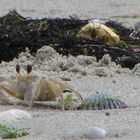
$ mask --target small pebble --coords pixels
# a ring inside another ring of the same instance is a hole
[[[84,133],[84,137],[90,139],[103,139],[107,137],[108,136],[108,132],[104,129],[97,127],[91,127],[86,129],[85,129]]]
[[[106,112],[105,115],[108,116],[111,114],[108,112]]]
[[[12,110],[8,110],[0,112],[0,121],[14,121],[23,120],[32,119],[32,117],[30,113],[26,111],[17,109],[10,109]]]
[[[116,80],[112,80],[112,83],[116,83]]]

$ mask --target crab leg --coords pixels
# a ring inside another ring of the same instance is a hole
[[[31,87],[29,85],[28,89],[25,94],[24,99],[25,104],[29,106],[29,108],[31,108],[33,104],[34,99],[33,96],[34,96],[31,90]]]
[[[40,78],[34,83],[32,82],[28,84],[24,97],[24,102],[26,102],[26,103],[29,107],[30,109],[33,105],[34,101],[40,100],[41,97],[43,99],[41,100],[46,100],[46,97],[44,96],[48,96],[45,94],[47,94],[47,90],[45,84],[45,80],[41,78]]]
[[[12,99],[11,97],[6,94],[8,93],[4,91],[0,91],[0,101],[5,104],[8,104],[6,103],[13,105],[15,105],[20,104],[25,105],[24,101],[21,100],[16,98]]]
[[[63,111],[64,109],[64,105],[65,107],[64,102],[63,94],[65,94],[65,92],[71,92],[76,95],[76,98],[77,96],[80,101],[84,100],[83,99],[79,92],[78,92],[74,90],[68,85],[58,81],[52,79],[48,79],[46,80],[46,84],[48,91],[48,96],[49,94],[48,98],[49,96],[48,100],[55,100],[53,99],[57,100],[58,98],[56,97],[60,97],[62,102],[63,107],[62,105]]]
[[[52,86],[52,89],[55,89],[56,91],[59,89],[60,89],[59,94],[62,93],[67,92],[65,91],[72,92],[78,97],[78,99],[82,101],[83,99],[79,92],[75,90],[69,85],[66,83],[61,82],[56,80],[50,79],[45,81],[47,81],[47,86]]]
[[[16,104],[15,100],[14,102],[9,96],[8,97],[4,91],[0,91],[0,101],[3,103],[13,104],[11,105]]]
[[[64,100],[62,95],[62,91],[59,86],[59,85],[55,83],[51,80],[49,79],[50,80],[46,80],[46,85],[48,93],[49,97],[48,95],[48,100],[56,100],[58,103],[58,97],[60,97],[62,102],[62,106],[63,104],[62,108],[64,111]]]
[[[75,90],[71,89],[73,88],[68,88],[67,91],[75,93],[75,94],[79,99],[80,100],[82,101],[83,99],[79,92]]]

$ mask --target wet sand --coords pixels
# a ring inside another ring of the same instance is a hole
[[[10,10],[15,9],[24,16],[29,17],[35,18],[50,17],[69,17],[69,15],[83,19],[92,18],[111,18],[119,20],[126,22],[135,23],[135,21],[136,21],[140,20],[140,4],[139,0],[134,0],[136,1],[130,0],[116,0],[118,1],[110,0],[83,0],[70,0],[72,1],[64,0],[59,1],[55,0],[29,0],[20,0],[22,1],[16,0],[1,0],[0,9],[0,15],[4,15],[5,14]]]

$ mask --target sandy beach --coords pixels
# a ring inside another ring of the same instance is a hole
[[[42,76],[49,77],[60,80],[65,79],[70,79],[66,82],[79,91],[84,98],[90,95],[95,95],[97,91],[101,92],[105,92],[109,94],[117,97],[126,103],[127,107],[126,109],[117,109],[98,111],[88,111],[84,110],[80,111],[77,110],[73,111],[65,111],[59,110],[34,107],[31,110],[24,106],[16,106],[2,105],[0,108],[1,111],[7,109],[15,108],[18,109],[22,109],[28,111],[32,114],[33,118],[32,120],[20,121],[21,122],[11,123],[9,122],[7,123],[15,127],[24,129],[28,128],[30,135],[20,139],[28,139],[26,140],[34,139],[38,140],[49,139],[84,139],[81,135],[83,130],[88,127],[97,126],[106,129],[109,133],[109,140],[118,139],[136,139],[139,135],[139,110],[140,102],[139,104],[140,97],[138,96],[140,91],[138,71],[134,76],[129,69],[124,69],[110,61],[108,65],[103,66],[102,60],[98,63],[94,57],[80,56],[76,57],[70,56],[68,57],[60,55],[48,46],[44,46],[43,48],[38,50],[36,57],[31,56],[28,52],[20,54],[18,59],[16,58],[12,61],[7,63],[3,61],[0,67],[0,72],[1,76],[6,77],[15,77],[15,66],[18,62],[24,70],[27,64],[33,64],[33,73]],[[60,63],[67,67],[68,70],[62,71],[62,67],[60,67]],[[107,112],[109,112],[109,116],[104,115]],[[43,55],[43,59],[41,59]],[[75,73],[75,69],[77,70]],[[50,60],[51,64],[49,62]]]
[[[35,57],[32,56],[27,52],[19,54],[19,58],[15,58],[13,61],[7,62],[2,62],[0,65],[0,77],[12,78],[15,77],[15,67],[17,63],[21,65],[24,70],[27,64],[33,64],[33,73],[42,76],[49,77],[60,80],[65,79],[70,79],[66,82],[71,85],[80,92],[83,97],[85,98],[90,95],[95,95],[97,91],[103,91],[109,94],[117,97],[126,103],[127,107],[126,109],[113,109],[100,111],[74,110],[64,111],[56,109],[51,109],[40,107],[33,107],[31,110],[24,106],[20,106],[0,105],[0,111],[16,108],[17,109],[22,109],[28,111],[33,115],[33,119],[28,121],[22,121],[13,123],[7,122],[10,125],[22,129],[27,129],[30,135],[17,139],[22,140],[77,140],[86,139],[81,135],[83,130],[88,127],[95,126],[106,129],[109,133],[108,140],[138,140],[140,136],[139,129],[140,131],[140,98],[139,94],[140,90],[140,82],[139,71],[133,75],[131,70],[119,66],[110,61],[108,65],[104,65],[100,62],[96,62],[96,58],[92,57],[82,56],[75,57],[71,56],[67,57],[59,54],[52,49],[45,47],[40,49]],[[130,0],[117,0],[119,1],[109,0],[104,1],[102,0],[76,0],[67,1],[65,0],[59,1],[55,0],[41,1],[37,0],[35,1],[31,0],[31,1],[26,0],[22,1],[16,0],[1,0],[0,9],[0,16],[4,15],[10,10],[14,8],[23,16],[35,18],[50,17],[67,17],[70,15],[76,16],[83,19],[88,18],[109,18],[133,24],[140,19],[140,2],[137,0],[134,1]],[[63,70],[60,64],[62,64],[67,70]],[[104,115],[109,112],[109,116]],[[101,75],[99,76],[100,71]]]

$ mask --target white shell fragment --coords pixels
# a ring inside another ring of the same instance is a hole
[[[103,139],[107,137],[108,136],[108,132],[104,129],[97,127],[91,127],[86,129],[85,129],[84,133],[84,137],[90,139]]]
[[[22,110],[14,109],[9,110],[0,112],[0,121],[12,121],[25,120],[32,119],[32,117],[30,113],[26,111]]]

